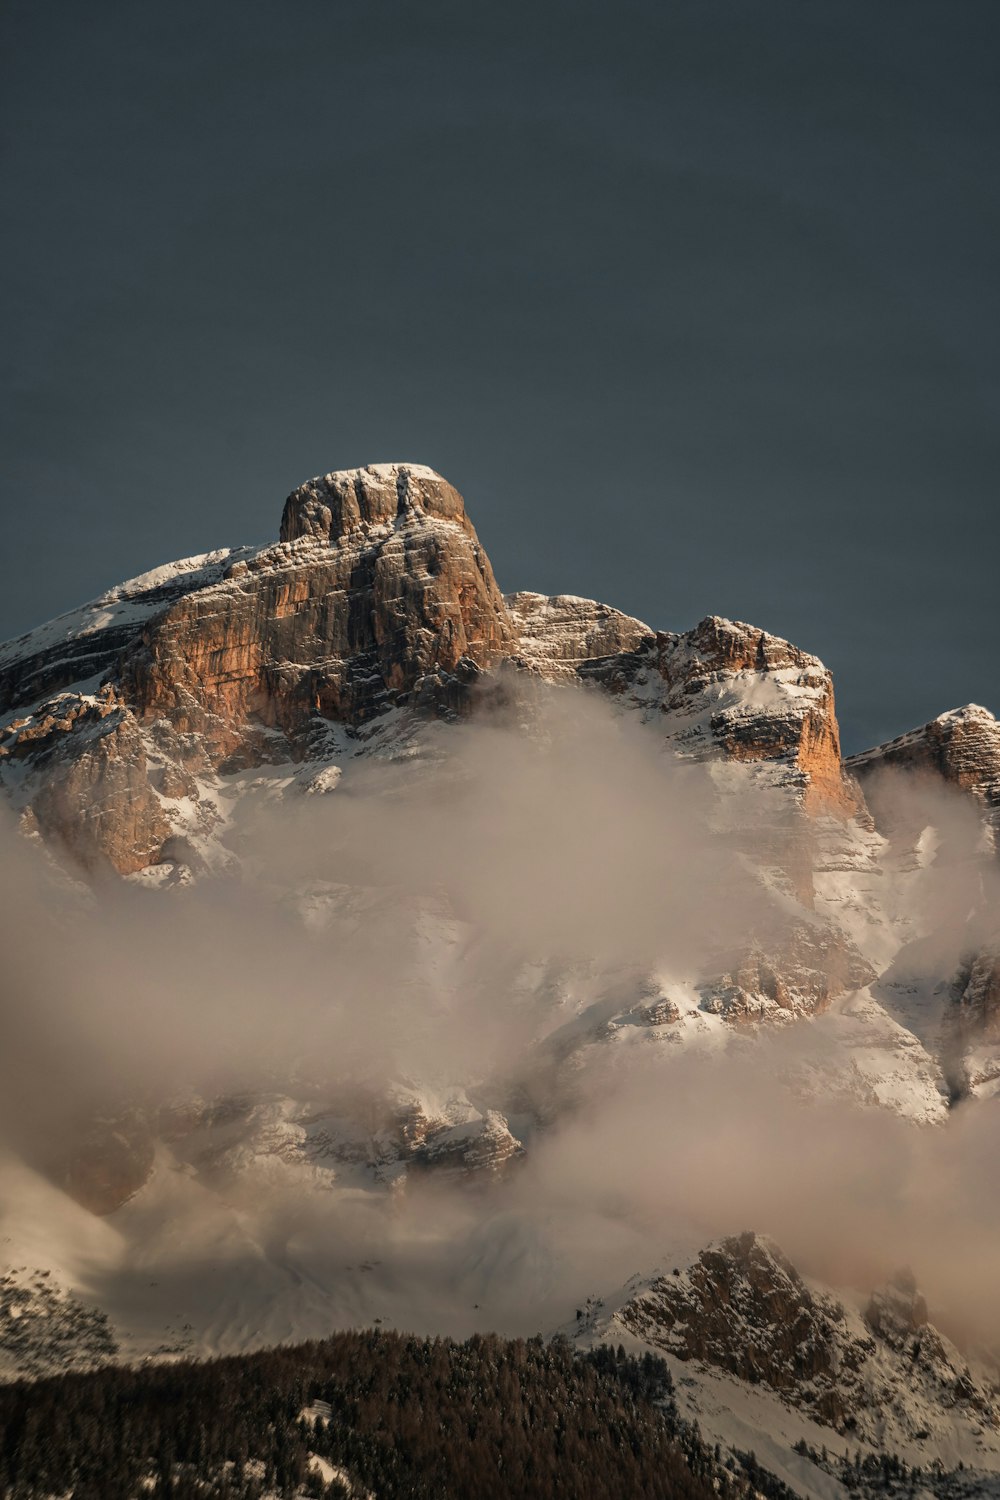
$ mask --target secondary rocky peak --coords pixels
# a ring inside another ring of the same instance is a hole
[[[983,810],[984,819],[996,845],[1000,850],[1000,721],[986,708],[974,703],[942,714],[920,727],[852,757],[845,764],[864,783],[882,770],[889,768],[924,777],[939,778],[959,791],[970,794]]]
[[[689,1266],[652,1277],[612,1316],[609,1335],[619,1328],[678,1359],[714,1368],[775,1393],[814,1420],[858,1441],[900,1444],[945,1436],[963,1421],[975,1432],[997,1427],[996,1393],[988,1368],[970,1367],[963,1355],[927,1321],[927,1307],[912,1281],[897,1275],[888,1286],[873,1293],[864,1316],[823,1288],[809,1284],[771,1240],[749,1232],[708,1245]]]
[[[669,706],[681,721],[689,721],[679,736],[696,754],[700,746],[710,746],[733,760],[784,763],[801,779],[804,805],[811,812],[851,817],[863,807],[856,785],[843,775],[832,676],[818,658],[755,626],[710,615],[685,635],[663,638],[660,654],[660,671],[670,685]]]
[[[985,707],[973,703],[944,713],[920,727],[851,757],[847,763],[860,774],[867,773],[881,765],[892,765],[911,770],[932,769],[954,785],[964,789],[975,791],[994,781],[1000,782],[1000,721]]]
[[[727,672],[776,669],[784,667],[811,668],[825,674],[825,669],[819,659],[800,650],[784,640],[752,625],[713,615],[705,618],[685,637],[706,667]]]
[[[306,481],[287,497],[281,522],[280,539],[289,542],[305,536],[334,543],[367,529],[394,525],[397,520],[421,515],[451,522],[474,537],[461,494],[435,471],[423,465],[392,463],[332,472]]]

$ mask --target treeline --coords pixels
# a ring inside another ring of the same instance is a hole
[[[652,1354],[637,1359],[607,1347],[576,1356],[568,1342],[476,1336],[463,1343],[377,1331],[338,1334],[327,1340],[209,1361],[105,1369],[0,1386],[0,1494],[13,1500],[35,1500],[54,1495],[80,1500],[259,1500],[262,1495],[331,1497],[370,1492],[382,1500],[607,1500],[608,1495],[653,1500],[717,1500],[729,1487],[696,1432],[678,1421],[667,1366]],[[347,1474],[352,1484],[324,1482],[312,1454]],[[304,1411],[325,1402],[330,1416],[312,1419]]]
[[[829,1454],[825,1446],[819,1451],[801,1438],[794,1446],[794,1450],[840,1481],[848,1491],[866,1496],[883,1495],[890,1500],[901,1500],[928,1492],[944,1500],[963,1500],[967,1497],[984,1493],[983,1477],[974,1470],[967,1470],[962,1460],[955,1469],[947,1469],[939,1457],[932,1458],[926,1466],[910,1465],[897,1454],[869,1452],[863,1455],[859,1448],[854,1454]]]

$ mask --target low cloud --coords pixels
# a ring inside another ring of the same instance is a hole
[[[587,694],[529,695],[485,724],[430,726],[407,760],[345,762],[341,785],[327,796],[261,797],[236,828],[243,873],[157,894],[119,882],[91,891],[71,882],[7,820],[0,827],[5,1045],[0,1060],[0,1127],[7,1150],[41,1163],[87,1119],[132,1102],[152,1112],[179,1094],[304,1090],[332,1102],[348,1088],[382,1092],[402,1082],[462,1085],[488,1094],[491,1080],[510,1085],[538,1054],[538,1039],[602,996],[630,996],[644,973],[678,982],[721,969],[754,939],[766,943],[781,931],[786,903],[769,896],[741,856],[756,837],[771,846],[794,833],[783,799],[742,784],[738,831],[710,766],[678,763],[654,733]],[[704,1054],[665,1045],[599,1050],[574,1073],[573,1108],[533,1138],[525,1165],[487,1196],[428,1183],[392,1200],[372,1194],[296,1196],[294,1188],[252,1182],[255,1240],[275,1262],[305,1255],[320,1278],[382,1243],[399,1286],[411,1277],[421,1318],[456,1327],[490,1286],[498,1323],[526,1327],[563,1299],[607,1289],[682,1247],[749,1227],[773,1234],[802,1268],[847,1284],[869,1285],[906,1261],[947,1314],[1000,1338],[994,1276],[999,1212],[992,1175],[1000,1146],[1000,1110],[988,1104],[962,1106],[945,1129],[919,1129],[882,1112],[796,1099],[785,1081],[804,1060],[821,1060],[826,1037],[805,1023],[752,1045]],[[881,788],[900,843],[919,841],[928,862],[905,890],[934,941],[925,962],[949,962],[996,901],[995,873],[977,853],[978,825],[961,800],[898,780]],[[365,1311],[344,1291],[344,1318]]]

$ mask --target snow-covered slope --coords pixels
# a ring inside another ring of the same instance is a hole
[[[940,1467],[945,1473],[927,1475],[932,1492],[946,1491],[948,1480],[977,1494],[1000,1494],[1000,1367],[960,1353],[929,1321],[927,1307],[908,1273],[900,1272],[866,1297],[840,1294],[803,1279],[772,1240],[748,1232],[708,1245],[693,1258],[649,1276],[636,1276],[616,1294],[583,1307],[567,1330],[582,1345],[623,1341],[629,1349],[648,1348],[667,1358],[675,1377],[681,1409],[707,1439],[734,1449],[754,1449],[761,1463],[801,1493],[842,1493],[842,1483],[868,1454],[902,1460],[909,1470]]]
[[[96,679],[113,668],[120,653],[137,639],[147,622],[180,598],[218,583],[235,563],[252,559],[260,548],[240,547],[219,550],[166,564],[111,588],[96,599],[0,646],[0,701],[9,709],[34,702],[41,696],[82,681]]]

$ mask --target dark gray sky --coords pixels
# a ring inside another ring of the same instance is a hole
[[[834,670],[846,747],[853,750],[970,699],[1000,711],[997,575],[1000,378],[1000,3],[974,0],[571,0],[459,0],[5,0],[3,57],[6,338],[0,638],[17,633],[146,567],[218,545],[274,538],[285,493],[316,472],[394,458],[430,462],[462,490],[502,586],[594,595],[666,628],[686,628],[710,611],[752,621],[819,653]]]

